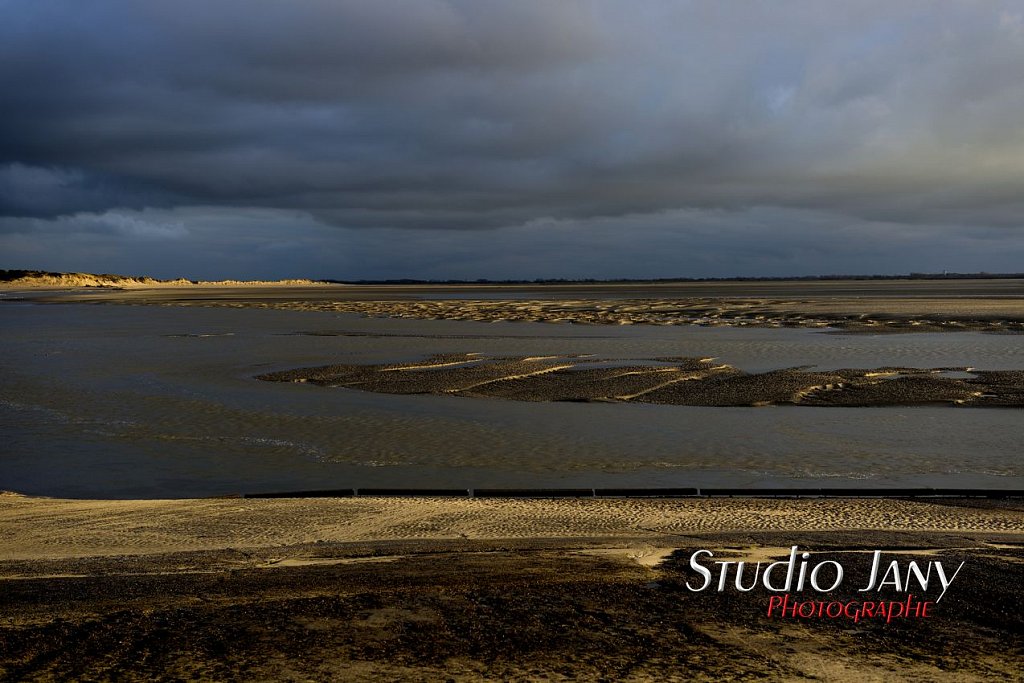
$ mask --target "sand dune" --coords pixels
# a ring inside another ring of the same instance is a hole
[[[200,281],[182,278],[172,279],[158,279],[145,276],[128,276],[111,274],[72,273],[33,271],[9,271],[0,271],[0,289],[55,289],[110,288],[127,289],[150,288],[235,287],[300,286],[304,287],[325,284],[306,279],[290,279],[270,281],[244,281],[234,280]]]

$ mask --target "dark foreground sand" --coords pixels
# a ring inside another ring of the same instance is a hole
[[[0,495],[0,524],[6,533],[0,563],[4,615],[0,625],[0,675],[6,680],[636,680],[1014,680],[1024,651],[1024,508],[1019,502],[862,500],[487,500],[399,499],[137,501],[67,501]],[[857,599],[874,549],[889,549],[900,562],[941,560],[948,568],[967,563],[928,619],[880,620],[768,619],[769,592],[690,592],[684,584],[696,578],[686,565],[691,552],[703,548],[752,562],[784,557],[792,544],[842,563],[852,579],[834,599]]]

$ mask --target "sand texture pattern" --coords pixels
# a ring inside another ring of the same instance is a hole
[[[930,681],[1011,680],[1018,674],[1023,632],[1024,509],[1010,501],[780,500],[612,501],[402,499],[78,501],[34,498],[0,495],[0,523],[6,535],[0,565],[5,617],[0,626],[0,680],[443,681],[717,681],[721,680]],[[783,620],[766,618],[767,590],[692,593],[688,556],[700,547],[723,559],[769,562],[784,558],[793,544],[813,551],[814,558],[840,561],[854,579],[828,599],[855,600],[875,547],[904,562],[967,564],[931,618],[898,621]]]
[[[242,283],[235,289],[228,283],[161,283],[150,281],[131,284],[67,281],[66,288],[86,284],[109,285],[119,289],[81,292],[54,300],[151,305],[250,308],[351,313],[374,317],[495,322],[514,321],[600,325],[695,325],[708,326],[833,328],[852,333],[897,333],[975,330],[998,333],[1024,333],[1024,279],[940,281],[877,281],[683,282],[679,283],[508,285],[336,285],[320,283]]]
[[[0,496],[0,522],[7,540],[0,549],[0,560],[194,551],[224,548],[251,548],[308,543],[424,539],[505,539],[621,537],[663,538],[683,534],[731,531],[812,530],[866,530],[1024,533],[1024,513],[1013,506],[954,507],[937,502],[859,499],[556,500],[425,498],[289,499],[67,500],[4,494]]]
[[[422,361],[397,364],[358,365],[341,364],[260,374],[260,380],[307,383],[395,394],[429,394],[490,397],[529,401],[630,401],[689,406],[755,406],[784,404],[818,406],[882,406],[935,404],[1016,407],[1024,406],[1024,371],[973,371],[969,368],[916,369],[895,367],[861,370],[811,371],[791,368],[752,375],[704,358],[604,359],[591,356],[541,356],[488,358],[475,353],[434,355]]]
[[[365,316],[436,320],[465,320],[487,322],[515,321],[601,325],[695,325],[710,326],[835,328],[850,332],[926,332],[976,330],[990,332],[1024,332],[1024,301],[1017,299],[947,299],[878,301],[853,299],[810,300],[716,299],[643,299],[596,302],[589,300],[526,300],[504,301],[480,300],[401,301],[304,300],[296,301],[151,301],[165,305],[222,306],[357,313]]]

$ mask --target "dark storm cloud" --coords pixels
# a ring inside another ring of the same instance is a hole
[[[515,229],[538,245],[537,225],[566,225],[593,250],[591,271],[616,260],[611,235],[653,248],[666,235],[724,221],[722,255],[750,240],[749,212],[819,217],[796,232],[771,223],[793,250],[804,241],[825,252],[851,238],[835,226],[885,226],[891,240],[924,227],[941,240],[982,235],[1017,248],[1024,204],[1024,2],[649,2],[345,1],[137,0],[8,0],[0,3],[0,211],[10,218],[0,228],[9,235],[62,228],[94,236],[126,209],[190,207],[183,225],[199,250],[244,241],[249,210],[282,211],[281,231],[320,231],[325,224],[344,229],[417,229],[454,246],[437,230]],[[216,241],[201,217],[233,212],[239,220],[213,220],[222,232]],[[380,267],[413,262],[393,252]]]
[[[319,223],[303,212],[225,207],[115,211],[50,219],[0,219],[0,238],[8,256],[24,267],[71,271],[88,270],[82,264],[100,264],[91,270],[174,278],[312,277],[353,279],[402,278],[636,278],[660,276],[710,277],[739,274],[779,276],[798,274],[852,274],[870,272],[1016,271],[1024,261],[1024,239],[1007,239],[1002,228],[963,229],[958,226],[855,221],[829,212],[756,206],[740,211],[689,209],[653,214],[562,220],[541,219],[513,227],[485,230],[348,229]]]

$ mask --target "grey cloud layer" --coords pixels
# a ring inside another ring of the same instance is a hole
[[[86,4],[69,0],[0,1],[0,215],[42,218],[148,207],[244,207],[307,212],[316,221],[345,228],[472,229],[523,226],[546,219],[575,221],[692,210],[746,212],[756,207],[815,212],[871,224],[959,226],[960,231],[1005,230],[1017,240],[1024,202],[1024,2],[704,2],[388,1],[94,0]]]
[[[871,272],[1016,271],[1024,261],[1024,239],[1007,240],[1003,228],[975,228],[969,231],[953,225],[908,225],[880,222],[855,222],[831,212],[760,207],[739,211],[688,209],[662,213],[599,218],[531,221],[519,226],[489,230],[450,230],[354,229],[323,225],[301,211],[223,208],[118,210],[51,219],[0,219],[0,243],[13,264],[67,271],[84,270],[206,279],[259,277],[386,278],[632,278],[686,276],[840,274]]]

